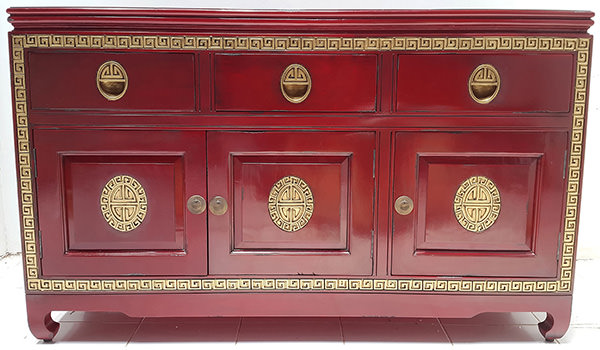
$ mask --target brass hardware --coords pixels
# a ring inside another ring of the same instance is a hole
[[[414,204],[411,198],[407,196],[401,196],[396,199],[394,206],[395,211],[399,214],[402,215],[406,215],[410,214],[413,210],[414,206]]]
[[[491,64],[483,64],[474,69],[470,77],[468,87],[470,95],[477,103],[484,104],[490,103],[497,95],[500,89],[500,77],[498,71]]]
[[[459,224],[464,228],[469,231],[477,233],[484,231],[493,225],[497,219],[499,215],[501,207],[500,193],[493,181],[484,176],[473,176],[463,182],[459,187],[455,195],[454,202],[454,210],[455,216]]]
[[[107,61],[100,66],[97,72],[97,87],[100,93],[108,100],[113,101],[120,99],[126,92],[128,85],[128,77],[122,65],[115,61]]]
[[[285,176],[276,182],[272,187],[269,195],[268,204],[268,209],[270,217],[274,224],[282,230],[288,232],[294,232],[299,230],[306,226],[312,216],[314,208],[314,198],[311,190],[308,184],[301,178],[294,176]]]
[[[190,197],[189,198],[187,202],[187,207],[190,213],[195,214],[200,214],[204,212],[206,208],[206,201],[202,196],[198,195],[194,195]]]
[[[225,214],[228,208],[228,206],[227,202],[224,197],[219,196],[215,196],[210,200],[209,205],[209,210],[210,210],[212,214],[219,216]]]
[[[139,226],[145,218],[147,210],[147,199],[145,191],[142,185],[133,177],[126,175],[120,175],[114,177],[108,181],[102,190],[100,198],[100,208],[103,216],[109,225],[116,230],[123,232],[127,232],[133,230]]]
[[[290,102],[295,103],[299,103],[305,100],[308,96],[310,92],[312,83],[308,70],[303,66],[299,64],[291,64],[286,68],[281,76],[280,85],[283,96]]]

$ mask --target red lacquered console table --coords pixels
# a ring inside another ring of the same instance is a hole
[[[544,11],[399,11],[247,12],[191,10],[24,8],[8,10],[14,29],[10,34],[15,129],[28,314],[31,331],[40,339],[52,340],[59,327],[50,317],[51,310],[118,311],[134,316],[342,316],[471,317],[481,312],[536,311],[549,313],[539,328],[547,340],[561,337],[569,327],[591,56],[590,12]]]

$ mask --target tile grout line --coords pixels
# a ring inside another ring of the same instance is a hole
[[[453,346],[455,345],[449,336],[449,335],[443,324],[439,318],[436,318],[437,321],[439,325],[447,339],[449,343]]]
[[[238,344],[239,336],[242,324],[243,318],[244,317],[240,317],[239,320],[236,332],[235,341],[234,340],[234,345],[236,345]]]
[[[338,317],[339,324],[342,341],[342,344],[345,344],[345,337],[343,329],[342,321],[342,317]]]
[[[538,322],[543,322],[543,320],[542,320],[538,317],[537,316],[534,312],[531,312],[531,313],[536,320],[538,320]]]
[[[139,322],[135,330],[134,330],[129,338],[126,343],[125,346],[126,347],[128,346],[133,338],[137,333],[141,327],[142,324],[145,319],[145,317],[143,317]]]

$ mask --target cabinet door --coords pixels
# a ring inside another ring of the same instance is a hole
[[[209,193],[210,202],[219,207],[209,215],[209,274],[280,274],[301,275],[344,274],[367,275],[372,274],[373,204],[374,186],[373,165],[375,134],[367,132],[209,132],[207,137]]]
[[[205,132],[88,130],[33,130],[37,157],[38,206],[42,248],[42,271],[45,276],[78,275],[104,276],[185,275],[201,275],[206,273],[206,213],[195,215],[186,210],[186,203],[189,197],[195,195],[206,197],[205,144]]]
[[[395,136],[395,144],[392,209],[396,204],[399,210],[392,213],[393,228],[392,271],[394,275],[512,276],[527,277],[555,277],[557,272],[557,256],[563,211],[565,164],[568,136],[566,132],[507,133],[489,132],[424,132],[420,133],[398,132]],[[410,212],[410,206],[403,196],[413,199],[415,208]]]

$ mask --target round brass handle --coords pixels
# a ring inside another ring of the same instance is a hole
[[[212,214],[219,216],[225,214],[228,208],[228,206],[227,202],[224,197],[219,196],[215,196],[210,200],[209,205],[209,210],[210,210]]]
[[[190,213],[195,214],[199,214],[203,213],[206,209],[206,201],[202,196],[198,195],[194,195],[190,197],[189,198],[187,202],[187,207]]]
[[[401,196],[396,199],[394,206],[395,211],[399,214],[402,215],[406,215],[410,214],[413,210],[414,206],[413,202],[411,198],[407,196]]]
[[[291,103],[299,103],[305,100],[309,95],[312,85],[310,75],[307,69],[303,66],[299,64],[290,64],[284,71],[281,76],[280,85],[283,96]]]
[[[489,103],[497,96],[500,89],[500,76],[495,67],[489,64],[482,64],[475,68],[470,77],[468,87],[471,98],[476,102],[480,104],[485,104]]]
[[[98,68],[96,80],[98,90],[107,100],[112,101],[120,99],[126,92],[128,85],[128,78],[124,67],[119,63],[115,61],[107,61]]]

